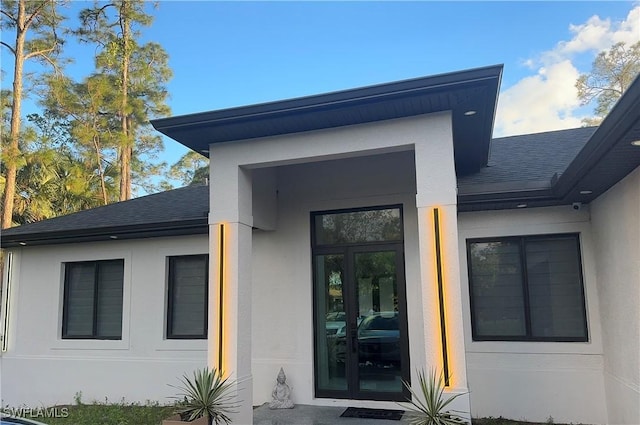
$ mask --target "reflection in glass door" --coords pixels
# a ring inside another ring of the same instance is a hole
[[[353,253],[353,257],[358,313],[356,322],[357,326],[352,329],[352,350],[358,355],[354,357],[354,367],[357,367],[358,387],[361,392],[402,393],[402,377],[400,341],[400,329],[398,315],[397,272],[396,268],[397,260],[395,251],[374,251],[370,252]]]
[[[353,211],[314,214],[314,254],[315,380],[317,397],[387,400],[404,400],[406,395],[401,381],[409,379],[408,339],[407,335],[401,214],[400,207]]]
[[[316,291],[317,322],[316,327],[316,356],[318,360],[317,364],[316,377],[318,387],[330,391],[347,391],[344,357],[344,351],[338,352],[338,341],[345,340],[346,314],[344,308],[343,282],[344,274],[344,255],[318,255],[315,259],[316,281],[321,290]]]

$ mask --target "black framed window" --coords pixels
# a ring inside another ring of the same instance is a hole
[[[166,338],[171,339],[207,339],[208,289],[208,255],[190,255],[188,256],[177,256],[168,258],[168,264],[169,270],[168,277],[167,316]]]
[[[467,242],[473,340],[556,341],[588,341],[588,336],[579,237],[576,233],[554,235],[472,239]]]
[[[124,266],[124,259],[93,261],[65,263],[64,299],[62,333],[62,339],[122,339],[123,286]]]

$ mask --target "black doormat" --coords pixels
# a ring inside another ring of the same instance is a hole
[[[396,420],[400,420],[405,412],[402,410],[376,409],[366,408],[362,408],[348,407],[341,415],[341,417],[352,417],[356,418],[377,419]]]

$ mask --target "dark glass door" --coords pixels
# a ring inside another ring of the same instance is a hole
[[[321,247],[314,250],[315,317],[315,372],[316,396],[321,397],[384,400],[404,400],[407,394],[402,384],[403,379],[408,381],[409,369],[408,342],[406,321],[403,244],[398,242],[373,241],[367,242],[358,241]]]

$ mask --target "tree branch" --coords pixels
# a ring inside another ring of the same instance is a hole
[[[8,18],[14,22],[17,22],[17,19],[12,15],[8,12],[6,10],[2,9],[0,12],[1,13],[8,17]]]
[[[52,47],[47,49],[43,49],[38,51],[31,52],[25,55],[24,57],[25,61],[32,58],[36,56],[42,56],[44,57],[50,61],[50,59],[46,58],[46,54],[54,51],[55,50],[55,46]]]
[[[14,48],[5,42],[4,41],[0,41],[0,45],[2,45],[8,48],[15,57],[16,54]]]
[[[34,19],[51,0],[43,0],[41,4],[35,8],[35,9],[29,17],[25,20],[24,25],[24,29],[26,30],[31,24]]]

